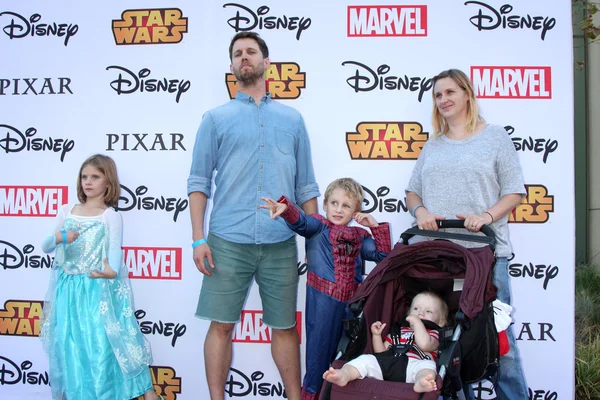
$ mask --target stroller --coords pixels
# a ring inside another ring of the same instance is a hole
[[[492,302],[496,297],[496,288],[492,283],[495,237],[491,229],[484,225],[481,230],[486,236],[468,234],[422,230],[412,228],[405,231],[391,253],[374,268],[349,302],[349,307],[355,318],[344,321],[344,333],[339,343],[336,359],[332,364],[332,368],[341,368],[344,363],[364,353],[373,353],[370,329],[371,324],[378,320],[387,324],[381,336],[386,337],[394,321],[404,320],[412,298],[421,291],[433,291],[444,299],[449,309],[448,325],[440,330],[437,384],[438,390],[427,393],[415,393],[412,383],[381,381],[370,378],[353,381],[342,387],[324,381],[320,396],[320,400],[411,399],[437,400],[440,395],[456,398],[462,389],[462,384],[476,382],[484,378],[492,379],[496,372],[498,360],[498,339],[494,321]],[[408,245],[408,240],[415,235],[444,239],[452,239],[483,243],[488,246],[468,249],[447,240],[431,240]],[[465,228],[462,220],[437,221],[440,228]]]

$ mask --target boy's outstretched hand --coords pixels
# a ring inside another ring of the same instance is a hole
[[[270,198],[263,198],[261,199],[269,204],[265,205],[261,205],[260,207],[262,208],[269,209],[271,219],[273,219],[279,216],[287,209],[287,205],[282,203],[278,203],[278,202]]]
[[[356,213],[355,213],[353,217],[355,221],[361,225],[366,226],[364,227],[374,228],[379,226],[376,220],[369,214],[358,212]]]

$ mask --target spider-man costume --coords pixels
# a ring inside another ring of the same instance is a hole
[[[388,223],[379,223],[379,227],[371,228],[374,239],[365,229],[353,226],[335,225],[319,214],[307,216],[293,203],[283,196],[277,201],[286,204],[287,208],[281,215],[291,229],[306,238],[306,252],[308,267],[305,315],[306,337],[306,372],[303,383],[302,400],[316,400],[323,381],[322,375],[330,366],[343,330],[343,319],[349,317],[346,310],[347,302],[352,296],[362,281],[362,260],[380,262],[391,250],[390,228]]]

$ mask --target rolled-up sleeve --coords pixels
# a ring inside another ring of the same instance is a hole
[[[296,176],[295,193],[296,203],[300,205],[313,198],[320,196],[318,185],[316,182],[313,166],[310,143],[306,127],[303,118],[300,116],[299,126],[298,143],[296,147]]]
[[[204,115],[197,133],[193,152],[191,169],[187,184],[187,189],[188,195],[193,192],[203,192],[207,197],[211,198],[211,184],[212,174],[216,166],[218,147],[218,140],[212,116],[209,111]]]

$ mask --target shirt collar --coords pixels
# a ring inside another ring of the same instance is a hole
[[[252,97],[245,93],[238,91],[236,95],[235,99],[243,102],[247,104],[249,104],[252,98]],[[271,95],[268,91],[266,94],[261,100],[268,104],[272,101]]]

